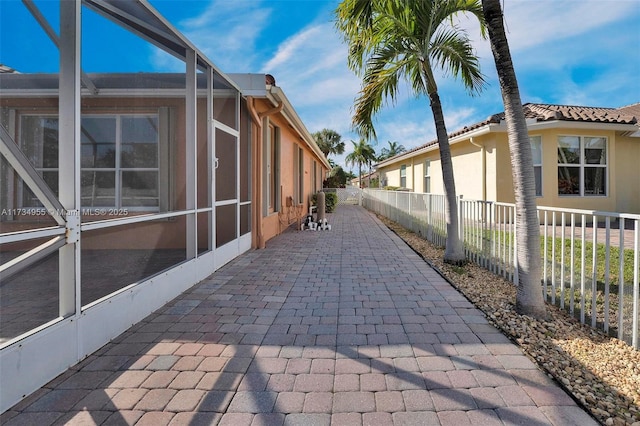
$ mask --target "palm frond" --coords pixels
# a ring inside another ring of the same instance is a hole
[[[343,0],[336,10],[336,27],[343,35],[349,46],[348,66],[362,78],[362,87],[354,103],[353,126],[365,138],[376,138],[373,118],[383,106],[396,101],[399,82],[406,79],[416,96],[438,92],[431,66],[434,65],[461,79],[470,93],[479,92],[485,84],[467,34],[453,24],[452,18],[459,13],[469,13],[477,17],[481,25],[481,30],[484,35],[484,19],[480,0]]]
[[[478,93],[483,89],[485,82],[484,77],[481,72],[479,62],[470,41],[465,32],[454,27],[455,28],[444,28],[440,30],[434,35],[431,45],[430,56],[432,63],[437,63],[442,70],[449,72],[455,77],[459,77],[470,94]]]

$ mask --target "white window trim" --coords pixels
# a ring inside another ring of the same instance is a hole
[[[115,172],[114,194],[115,206],[82,206],[82,211],[91,213],[124,211],[139,212],[160,212],[162,204],[169,204],[163,200],[163,191],[161,187],[162,159],[162,150],[168,148],[162,146],[163,137],[161,134],[160,111],[143,113],[134,112],[112,113],[86,112],[82,117],[116,118],[116,142],[115,168],[82,167],[80,172],[90,171]],[[122,131],[121,124],[123,117],[155,117],[158,122],[158,137],[157,168],[121,168],[121,161]],[[154,171],[158,173],[158,206],[123,206],[121,197],[122,175],[123,171],[139,172]],[[58,114],[52,113],[19,113],[18,119],[19,127],[19,142],[21,146],[23,142],[22,133],[23,117],[53,117],[58,118]],[[23,202],[24,184],[20,181],[18,187],[18,195],[17,200],[20,206]],[[33,167],[39,173],[46,172],[59,172],[59,168]],[[42,207],[26,207],[30,211],[43,211]]]
[[[536,192],[536,198],[542,198],[544,195],[544,159],[543,146],[542,139],[543,141],[542,135],[530,135],[530,143],[532,138],[539,138],[541,157],[539,164],[533,163],[534,171],[536,167],[540,168],[541,181],[540,184],[540,192],[539,196]],[[534,187],[535,185],[535,173],[534,175]]]
[[[304,152],[302,148],[298,144],[294,144],[294,174],[293,178],[294,184],[294,201],[296,205],[302,204],[304,199]]]
[[[266,142],[264,152],[264,164],[264,199],[265,199],[263,215],[265,217],[280,211],[280,197],[279,190],[281,182],[280,172],[281,138],[280,128],[270,122],[266,117],[267,124],[265,128],[266,132]],[[274,174],[274,189],[271,188],[272,174]],[[272,150],[275,150],[275,156],[272,156]],[[271,196],[273,191],[274,193],[273,202]],[[272,157],[276,163],[272,164]],[[274,136],[272,139],[272,133]]]
[[[610,196],[610,188],[609,167],[610,161],[609,156],[610,146],[608,137],[599,135],[586,135],[564,134],[558,134],[556,140],[556,170],[561,167],[579,168],[580,180],[579,194],[560,194],[558,191],[558,197],[565,198],[578,198],[576,197],[587,198],[591,197],[598,198],[605,198]],[[576,137],[579,139],[580,161],[578,164],[573,164],[557,163],[557,156],[558,142],[561,137]],[[585,155],[584,151],[585,147],[584,142],[584,138],[591,138],[604,139],[605,143],[605,164],[589,164],[585,163]],[[601,168],[605,169],[605,194],[585,194],[585,173],[585,168]],[[555,186],[558,186],[557,181]]]
[[[431,159],[426,159],[423,166],[424,168],[423,191],[423,193],[430,193],[431,188]],[[429,183],[428,188],[427,187],[427,178]]]
[[[315,192],[319,191],[320,189],[318,184],[320,181],[318,177],[318,164],[316,160],[313,160],[313,186],[312,191]]]

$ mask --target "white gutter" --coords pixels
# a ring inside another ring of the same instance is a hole
[[[538,130],[558,128],[573,128],[591,130],[603,130],[627,132],[628,131],[634,132],[640,130],[638,125],[632,124],[603,123],[593,122],[582,122],[560,121],[548,121],[546,122],[536,122],[535,124],[528,126],[528,129],[533,130]]]
[[[268,98],[275,107],[280,103],[284,103],[283,114],[291,126],[295,128],[297,132],[301,135],[304,141],[307,145],[318,157],[324,166],[330,170],[331,166],[312,136],[298,115],[288,99],[280,87],[271,85],[267,85],[267,100]]]

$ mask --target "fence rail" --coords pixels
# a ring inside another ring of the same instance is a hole
[[[640,312],[639,265],[640,215],[544,207],[537,207],[540,223],[542,270],[542,290],[546,300],[566,310],[580,321],[602,330],[640,349],[639,323]],[[468,259],[514,283],[518,281],[515,222],[516,213],[514,204],[458,199],[459,215],[458,231]],[[445,246],[446,236],[445,200],[444,195],[366,189],[361,193],[363,206],[396,222],[418,234],[438,246]]]

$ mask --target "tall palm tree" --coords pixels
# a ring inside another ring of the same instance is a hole
[[[343,154],[345,149],[345,143],[340,139],[342,138],[340,134],[333,130],[326,128],[312,134],[318,146],[327,158],[331,154]]]
[[[405,147],[397,142],[393,141],[388,141],[389,148],[385,147],[381,149],[381,153],[379,159],[381,161],[395,156],[406,151]]]
[[[459,28],[451,25],[451,18],[458,13],[469,12],[478,18],[484,32],[482,9],[479,0],[343,0],[336,9],[337,27],[349,45],[348,65],[363,78],[361,91],[355,102],[354,126],[363,137],[376,137],[372,117],[380,110],[388,98],[393,101],[398,94],[400,80],[408,81],[415,95],[428,95],[435,124],[440,153],[446,203],[447,238],[444,259],[448,263],[461,264],[465,262],[463,248],[458,232],[458,211],[451,155],[442,107],[434,74],[434,66],[460,78],[467,89],[472,93],[482,88],[484,80],[479,68],[479,63],[467,34]]]
[[[358,143],[351,141],[353,145],[353,151],[345,157],[345,161],[347,165],[352,164],[350,165],[358,164],[359,174],[359,187],[362,188],[362,164],[369,164],[373,161],[375,161],[375,151],[371,145],[367,143],[365,139],[361,139]]]
[[[505,111],[516,203],[516,233],[518,276],[518,283],[516,299],[516,310],[520,313],[539,318],[546,318],[546,310],[541,287],[541,266],[539,221],[536,202],[534,170],[530,142],[516,76],[504,28],[503,15],[499,0],[482,0],[483,10],[501,90]]]

